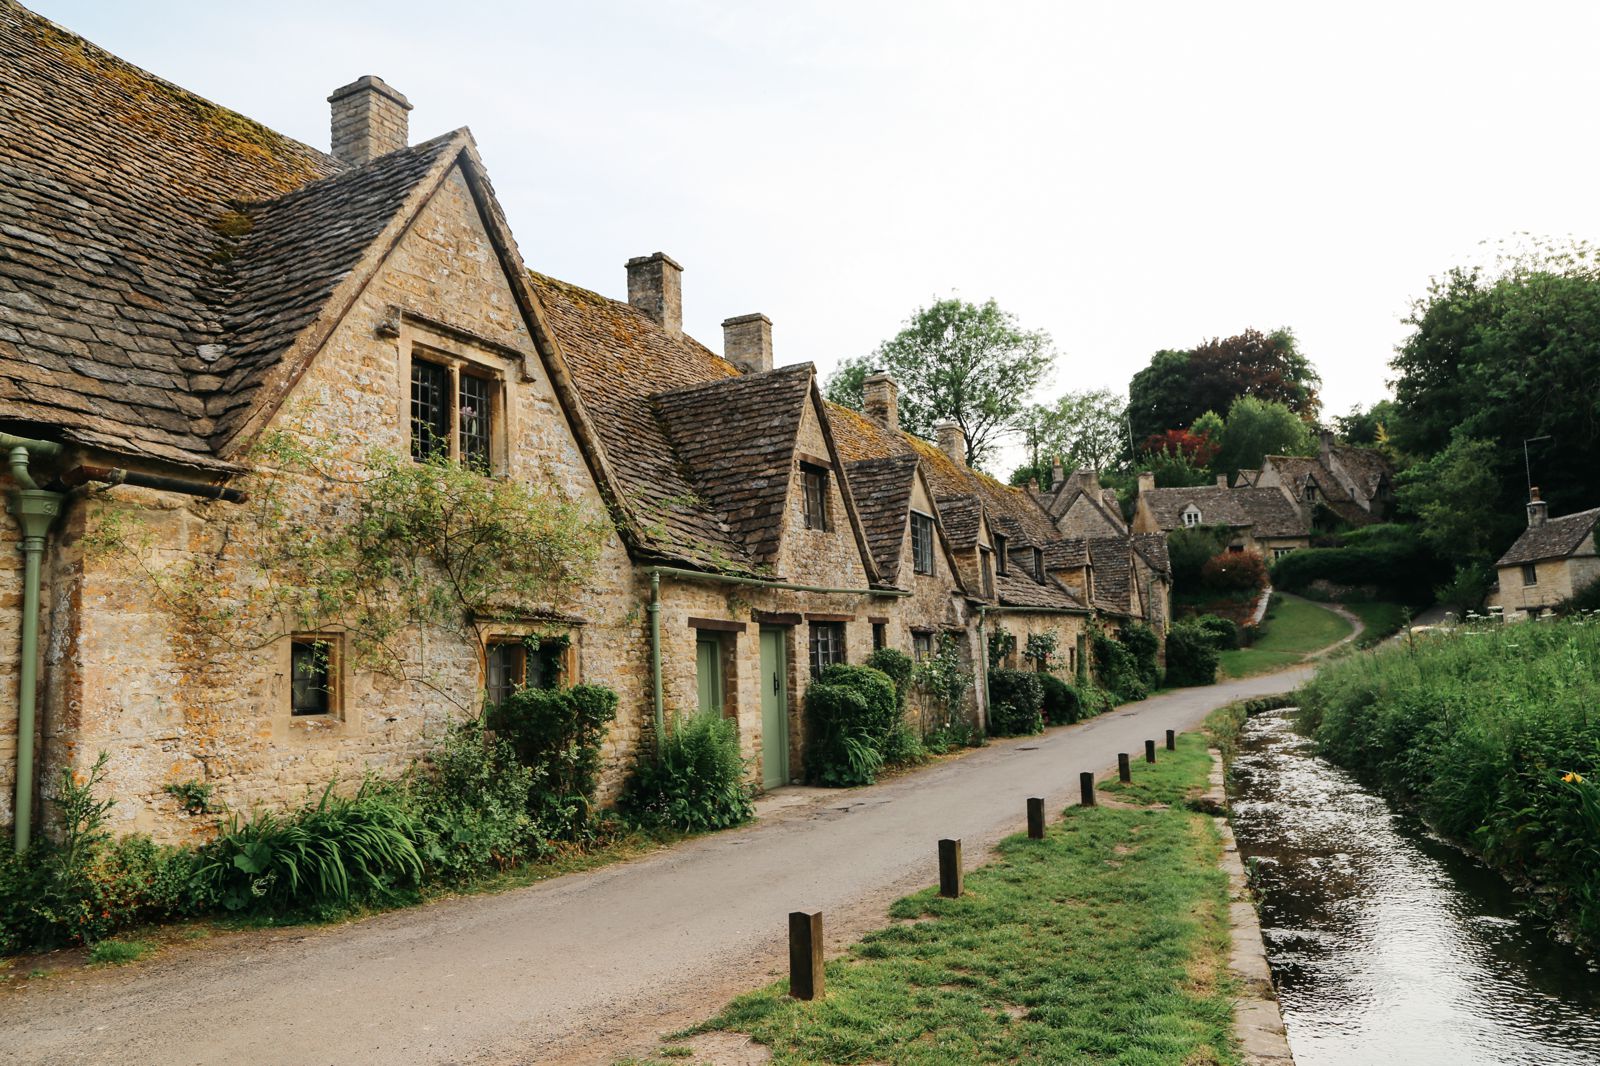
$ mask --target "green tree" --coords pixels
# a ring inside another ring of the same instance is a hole
[[[1227,473],[1231,481],[1240,469],[1260,467],[1265,456],[1271,454],[1293,455],[1310,454],[1314,449],[1310,426],[1283,404],[1244,395],[1232,403],[1222,433],[1220,450],[1212,465],[1215,470]]]
[[[1284,327],[1269,334],[1252,328],[1229,338],[1214,338],[1187,352],[1157,351],[1148,366],[1135,375],[1130,385],[1130,417],[1136,437],[1142,438],[1191,425],[1204,411],[1226,411],[1235,399],[1245,395],[1280,403],[1304,418],[1314,418],[1320,409],[1318,374],[1299,349],[1292,331]]]
[[[1394,437],[1398,429],[1400,418],[1400,410],[1394,400],[1384,399],[1364,409],[1356,404],[1347,415],[1333,417],[1340,435],[1346,443],[1359,446],[1377,446]]]
[[[1058,458],[1069,471],[1081,466],[1105,469],[1128,458],[1128,443],[1125,417],[1126,401],[1111,389],[1068,391],[1053,404],[1031,405],[1022,411],[1017,421],[1028,447],[1029,462],[1012,474],[1012,483],[1020,486],[1033,480],[1043,488],[1049,488],[1053,463]]]
[[[1414,465],[1398,477],[1397,500],[1402,511],[1417,520],[1420,538],[1435,555],[1459,567],[1490,563],[1497,549],[1515,537],[1516,517],[1496,508],[1506,456],[1494,443],[1460,435],[1435,456]]]
[[[1600,269],[1594,250],[1584,243],[1562,246],[1540,241],[1531,251],[1504,259],[1496,270],[1457,268],[1432,281],[1426,296],[1416,301],[1408,321],[1413,330],[1391,364],[1398,375],[1393,385],[1401,419],[1390,431],[1396,445],[1406,452],[1428,456],[1445,450],[1456,434],[1497,444],[1501,450],[1494,510],[1516,516],[1526,493],[1521,451],[1522,441],[1547,435],[1553,439],[1531,446],[1533,481],[1542,487],[1554,515],[1592,507],[1600,496],[1600,465],[1592,461],[1600,442]]]
[[[826,399],[841,406],[858,411],[862,410],[864,403],[864,380],[871,371],[872,358],[868,356],[853,356],[843,358],[826,381],[823,389]]]
[[[982,305],[951,298],[917,309],[897,335],[883,343],[868,359],[848,359],[826,384],[828,397],[846,402],[860,386],[852,382],[868,368],[890,372],[899,387],[899,412],[904,429],[930,439],[936,423],[953,419],[965,432],[968,462],[977,466],[994,453],[999,435],[1013,425],[1026,404],[1026,398],[1044,379],[1056,360],[1051,340],[1045,332],[1025,330],[991,299]]]

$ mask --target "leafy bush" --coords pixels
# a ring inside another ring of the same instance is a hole
[[[1253,551],[1223,551],[1209,559],[1201,568],[1201,583],[1207,589],[1219,592],[1246,592],[1265,588],[1268,583],[1267,567],[1261,555]]]
[[[849,787],[872,783],[884,762],[884,747],[901,714],[893,682],[885,673],[871,667],[840,664],[829,667],[807,688],[805,701],[808,723],[806,754],[807,780],[830,787]]]
[[[988,665],[990,670],[1000,669],[1007,658],[1017,650],[1017,637],[1002,625],[994,624],[990,630],[987,643]]]
[[[908,690],[912,682],[916,664],[910,656],[896,649],[886,647],[875,650],[866,660],[866,665],[880,671],[889,677],[894,684],[899,706],[902,712],[906,706]]]
[[[1169,628],[1166,645],[1166,684],[1175,687],[1215,684],[1219,657],[1212,633],[1195,621],[1177,622]]]
[[[1243,644],[1243,627],[1233,620],[1215,615],[1202,615],[1192,621],[1203,630],[1216,648],[1223,650],[1239,649]]]
[[[1554,609],[1556,613],[1564,615],[1600,610],[1600,579],[1590,583],[1556,605]]]
[[[931,754],[928,747],[915,731],[902,720],[898,722],[885,739],[882,748],[883,763],[886,768],[902,767],[919,765],[927,761]]]
[[[1419,604],[1430,602],[1434,588],[1450,579],[1452,571],[1429,551],[1410,526],[1390,525],[1372,526],[1342,535],[1339,547],[1300,549],[1288,554],[1274,564],[1271,571],[1272,585],[1286,591],[1300,591],[1318,580],[1346,586],[1374,586],[1404,603]]]
[[[914,665],[913,682],[938,713],[941,719],[925,739],[929,748],[936,751],[967,745],[975,740],[982,744],[983,737],[966,716],[966,698],[976,679],[962,657],[960,644],[949,633],[939,635],[935,653]]]
[[[641,761],[623,796],[623,807],[633,820],[646,827],[668,827],[690,832],[711,831],[744,823],[754,816],[753,789],[747,780],[737,723],[709,711],[680,720],[673,726],[655,761]]]
[[[367,780],[352,797],[337,796],[331,781],[318,799],[287,815],[261,811],[246,821],[234,816],[219,837],[201,849],[196,878],[207,898],[232,911],[249,910],[275,912],[314,909],[356,901],[390,902],[420,884],[424,868],[414,843],[421,829],[395,789]]]
[[[1133,657],[1138,677],[1147,690],[1157,688],[1161,677],[1158,657],[1160,650],[1159,638],[1151,628],[1139,622],[1128,622],[1121,635],[1120,641]]]
[[[135,836],[113,842],[104,828],[105,817],[116,801],[94,795],[103,780],[106,756],[102,753],[83,782],[64,769],[49,800],[61,816],[62,835],[58,841],[38,840],[21,856],[7,848],[0,852],[0,955],[97,941],[122,927],[194,914],[201,904],[194,883],[195,860],[191,850],[157,845],[147,837]]]
[[[529,797],[529,810],[540,833],[555,839],[580,840],[590,835],[593,802],[601,761],[601,748],[607,725],[614,719],[618,702],[617,693],[601,685],[584,684],[560,689],[520,688],[489,712],[489,726],[510,740],[522,764],[535,772]]]
[[[1043,688],[1038,672],[1000,669],[990,672],[988,681],[989,697],[988,729],[992,735],[1003,736],[1025,735],[1042,732],[1044,726],[1042,714]]]
[[[1168,550],[1175,591],[1186,593],[1197,591],[1201,586],[1201,571],[1206,562],[1224,549],[1232,535],[1226,526],[1197,526],[1173,530],[1168,536]]]
[[[1051,724],[1067,724],[1078,721],[1083,715],[1083,708],[1077,692],[1069,685],[1053,674],[1038,674],[1042,688],[1042,712],[1045,720]]]
[[[418,827],[417,844],[430,878],[458,882],[489,869],[506,869],[539,852],[545,842],[538,837],[528,806],[535,773],[521,764],[512,745],[504,739],[491,739],[476,720],[455,727],[431,760],[431,766],[414,772],[408,785]]]
[[[1541,887],[1532,895],[1572,923],[1576,935],[1592,947],[1600,942],[1600,836],[1586,813],[1600,774],[1600,718],[1592,710],[1600,700],[1600,627],[1587,619],[1518,625],[1485,624],[1327,663],[1301,694],[1302,726],[1313,733],[1323,754],[1384,791],[1414,805],[1439,832],[1477,848],[1492,866]]]
[[[1093,638],[1095,676],[1098,683],[1120,702],[1126,702],[1144,699],[1148,694],[1148,687],[1141,676],[1138,662],[1131,651],[1123,644],[1108,634],[1097,630]]]

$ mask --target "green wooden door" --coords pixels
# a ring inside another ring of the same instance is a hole
[[[783,628],[765,627],[760,631],[761,697],[763,725],[762,760],[764,788],[772,788],[788,782],[788,718],[786,632]]]

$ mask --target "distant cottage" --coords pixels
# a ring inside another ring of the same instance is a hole
[[[447,726],[518,686],[602,682],[622,697],[606,746],[603,797],[611,796],[669,718],[702,709],[735,720],[757,784],[770,788],[798,777],[807,741],[802,697],[817,672],[891,646],[925,658],[947,638],[981,677],[991,627],[1059,636],[1064,670],[1089,672],[1089,636],[1142,620],[1165,632],[1171,578],[1160,521],[1129,527],[1089,470],[1036,497],[967,468],[959,427],[941,426],[937,446],[900,431],[894,381],[870,377],[864,415],[825,402],[811,364],[775,365],[771,321],[759,313],[726,319],[721,356],[682,331],[682,266],[660,252],[627,261],[625,301],[607,298],[526,268],[466,129],[409,145],[407,98],[376,77],[363,77],[331,95],[332,154],[297,143],[127,64],[12,2],[0,6],[0,442],[11,463],[0,480],[12,517],[0,535],[27,565],[0,570],[1,814],[25,836],[41,779],[106,753],[122,829],[181,835],[181,806],[165,786],[200,779],[235,810],[289,802],[332,777],[397,772],[435,746]],[[464,633],[390,634],[403,678],[364,667],[342,623],[206,650],[199,630],[240,626],[254,590],[279,578],[252,565],[268,522],[311,533],[342,505],[300,486],[268,500],[251,496],[252,480],[299,460],[355,484],[377,450],[403,464],[441,455],[494,486],[538,486],[599,525],[589,581],[541,600],[485,605]],[[1243,536],[1275,543],[1294,516],[1290,508],[1245,522]],[[136,529],[137,566],[104,547],[118,529]],[[981,682],[968,711],[981,726],[987,711]]]
[[[1595,529],[1600,520],[1600,507],[1556,518],[1548,518],[1548,504],[1541,499],[1538,488],[1533,488],[1527,506],[1528,526],[1496,564],[1498,582],[1487,601],[1491,608],[1499,607],[1507,620],[1539,616],[1600,580],[1600,558],[1596,546]]]

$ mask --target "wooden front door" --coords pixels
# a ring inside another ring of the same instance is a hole
[[[789,737],[786,646],[787,630],[779,627],[763,627],[760,632],[761,699],[762,713],[762,755],[763,787],[772,789],[789,781],[788,741]]]

